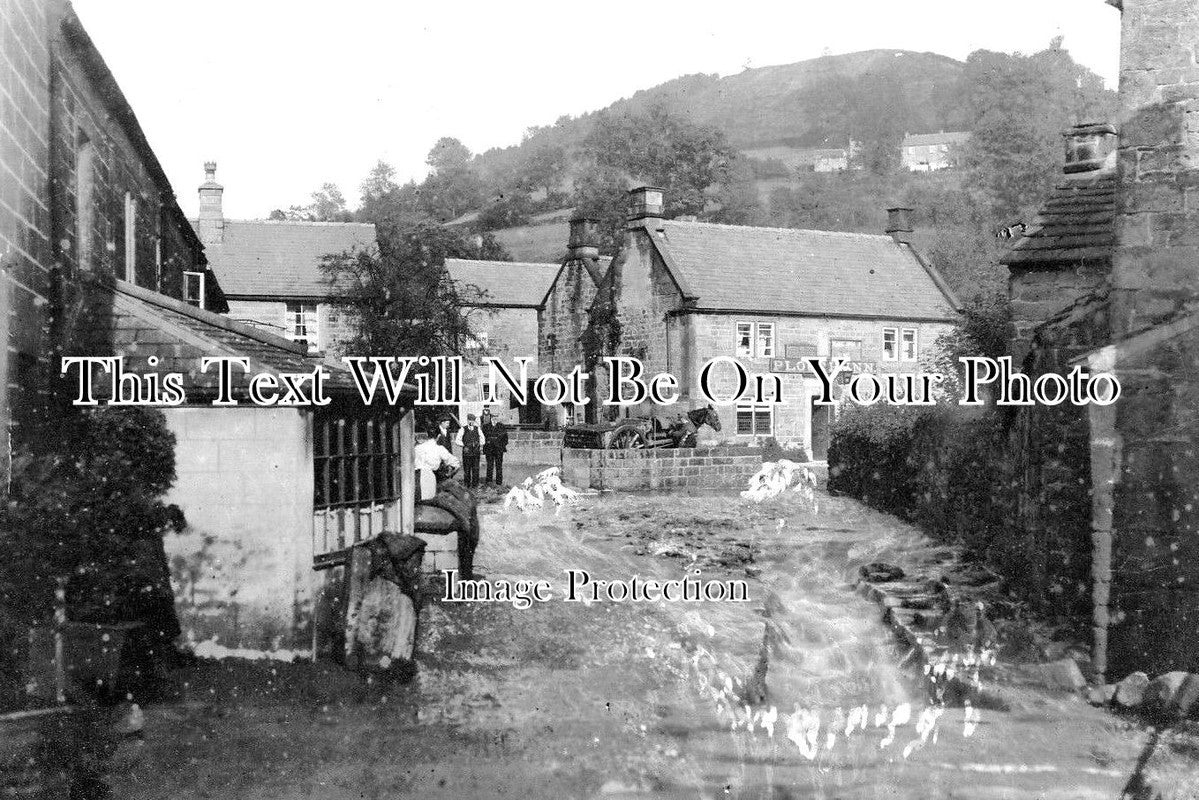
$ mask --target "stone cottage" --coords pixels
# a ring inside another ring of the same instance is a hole
[[[516,378],[519,374],[515,358],[528,358],[527,402],[522,405],[501,382],[495,387],[498,402],[487,404],[494,416],[509,425],[541,426],[543,407],[532,398],[531,386],[538,374],[538,317],[546,294],[559,270],[559,265],[552,263],[532,263],[446,258],[444,267],[464,301],[463,306],[476,337],[463,348],[463,400],[458,409],[459,420],[468,413],[481,414],[484,404],[481,399],[488,388],[490,369],[481,364],[480,359],[484,355],[500,359]]]
[[[804,358],[846,358],[854,372],[914,372],[921,358],[956,321],[959,302],[932,266],[912,246],[908,209],[893,209],[886,235],[736,226],[662,219],[663,191],[645,187],[630,192],[630,214],[620,249],[598,287],[582,337],[583,362],[595,367],[593,399],[607,396],[609,378],[602,365],[604,355],[625,355],[641,359],[648,375],[666,371],[679,378],[680,404],[669,409],[652,406],[598,409],[600,415],[676,414],[701,403],[697,391],[700,368],[713,357],[732,357],[750,374],[751,388],[755,376],[778,377],[784,394],[783,403],[757,402],[746,394],[719,409],[722,425],[720,437],[737,443],[762,442],[770,438],[806,449],[813,460],[826,457],[832,409],[814,402],[820,385]],[[726,365],[716,370],[713,384],[720,393],[735,390],[732,369]],[[573,333],[568,328],[557,337],[560,341]]]
[[[930,172],[953,167],[959,154],[969,137],[969,132],[940,131],[935,133],[915,134],[905,134],[900,145],[901,166],[912,172]]]
[[[216,162],[205,162],[205,180],[199,187],[199,216],[195,224],[212,269],[227,302],[229,316],[305,345],[310,353],[341,353],[340,343],[352,334],[345,309],[332,302],[330,282],[321,267],[326,256],[373,249],[376,245],[376,226],[366,223],[320,222],[225,219],[223,209],[223,186],[216,181]],[[192,290],[204,294],[203,283]]]

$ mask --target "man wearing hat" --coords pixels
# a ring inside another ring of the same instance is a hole
[[[508,434],[503,422],[494,418],[491,413],[489,408],[483,408],[482,430],[485,440],[483,451],[486,461],[486,472],[483,480],[485,484],[494,482],[496,486],[503,485],[503,459],[508,441]]]
[[[485,437],[477,424],[476,417],[473,413],[467,415],[464,427],[460,428],[455,439],[455,444],[461,448],[464,478],[464,482],[467,488],[476,488],[479,484],[479,462],[482,449],[485,443]]]

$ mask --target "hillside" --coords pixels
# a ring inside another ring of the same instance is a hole
[[[866,83],[882,86],[896,95],[896,107],[902,109],[907,127],[914,132],[958,129],[962,123],[955,91],[964,67],[963,63],[939,54],[897,50],[874,50],[826,56],[790,64],[749,69],[724,77],[701,74],[683,76],[616,101],[604,109],[576,118],[563,117],[551,126],[538,128],[520,145],[489,150],[475,160],[482,173],[500,174],[516,165],[525,149],[548,141],[572,151],[581,145],[597,112],[638,112],[657,104],[694,122],[719,128],[733,145],[745,150],[782,145],[791,147],[842,146],[847,143],[846,119],[836,108],[843,103],[847,88],[864,78]]]

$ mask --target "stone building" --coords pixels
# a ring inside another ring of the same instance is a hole
[[[576,365],[584,364],[583,336],[587,328],[589,312],[599,284],[611,262],[611,258],[599,257],[597,221],[582,217],[571,219],[567,253],[544,296],[538,314],[538,362],[544,371],[567,375]],[[557,415],[556,423],[571,424],[585,421],[587,416],[573,406],[564,406],[560,409],[546,410]]]
[[[551,263],[531,263],[448,258],[444,263],[450,278],[456,285],[476,338],[463,349],[463,400],[458,410],[460,420],[468,413],[480,414],[485,404],[481,400],[489,382],[490,369],[479,362],[482,355],[499,358],[515,377],[520,375],[515,358],[529,358],[526,389],[530,393],[526,403],[521,404],[501,381],[495,388],[498,402],[487,404],[494,416],[510,425],[541,426],[543,407],[532,398],[531,386],[538,374],[538,318],[546,295],[559,270],[559,265]]]
[[[954,167],[955,157],[970,136],[967,132],[942,132],[919,134],[905,134],[900,146],[902,166],[912,172],[927,172]]]
[[[335,294],[321,265],[326,256],[372,249],[376,246],[376,226],[366,223],[242,220],[225,219],[223,211],[223,186],[216,181],[216,163],[206,162],[205,180],[199,187],[199,216],[196,227],[212,268],[227,301],[231,318],[262,328],[290,340],[304,343],[311,353],[340,353],[340,344],[351,335],[351,323],[346,311],[332,302]]]
[[[185,284],[207,273],[202,246],[178,206],[169,181],[126,100],[69,3],[64,0],[8,0],[0,4],[0,28],[4,29],[0,76],[5,111],[0,120],[0,306],[0,428],[0,485],[7,486],[10,430],[19,441],[31,420],[32,411],[57,372],[57,357],[69,349],[85,289],[96,282],[118,278],[140,287],[182,298]],[[207,309],[224,310],[219,290],[205,298]]]
[[[663,191],[644,187],[630,192],[630,214],[620,249],[600,283],[581,337],[583,360],[593,374],[592,403],[584,408],[586,418],[646,415],[674,417],[682,411],[702,404],[697,389],[702,365],[719,356],[737,361],[750,376],[750,391],[718,409],[723,426],[718,438],[738,443],[763,442],[770,438],[806,449],[810,457],[822,460],[827,448],[831,408],[813,403],[820,384],[803,360],[808,357],[846,358],[854,372],[913,372],[939,336],[956,323],[958,302],[939,275],[913,248],[906,209],[892,209],[888,236],[736,226],[662,219]],[[643,361],[647,376],[666,371],[678,378],[681,398],[677,406],[599,407],[596,400],[607,396],[610,378],[602,367],[603,356],[628,355]],[[753,402],[749,394],[756,376],[779,379],[784,397],[782,403]],[[735,392],[733,369],[727,362],[714,370],[712,383],[717,392]],[[543,339],[553,334],[562,343],[575,329],[554,330],[554,318],[547,316]]]
[[[188,530],[165,540],[183,628],[194,644],[245,654],[308,655],[314,653],[317,597],[330,581],[314,567],[330,565],[329,555],[381,528],[413,530],[411,461],[412,415],[407,408],[366,410],[338,365],[326,365],[333,402],[327,408],[261,407],[246,403],[247,378],[235,368],[234,407],[213,406],[214,369],[200,370],[202,356],[244,357],[255,374],[310,373],[317,365],[305,346],[230,319],[218,278],[208,266],[204,245],[174,199],[175,194],[131,107],[66,0],[0,0],[0,171],[0,333],[7,347],[0,348],[0,471],[7,487],[11,444],[34,447],[44,441],[31,426],[40,417],[53,426],[67,387],[57,380],[61,356],[121,357],[128,373],[181,373],[186,403],[160,409],[176,441],[176,480],[166,500],[183,509]],[[286,260],[287,254],[262,247],[252,263],[264,269]],[[100,404],[112,395],[108,374],[97,369],[94,382]]]
[[[1199,20],[1191,0],[1107,0],[1122,10],[1120,98],[1113,203],[1097,201],[1109,179],[1093,168],[1094,194],[1084,203],[1072,202],[1076,224],[1088,223],[1087,210],[1099,212],[1077,241],[1058,236],[1057,248],[1075,241],[1088,256],[1043,263],[1057,275],[1033,276],[1029,262],[1011,258],[1013,299],[1027,300],[1034,287],[1060,287],[1061,308],[1032,329],[1017,327],[1017,345],[1028,340],[1025,372],[1064,371],[1075,365],[1117,374],[1123,390],[1118,402],[1061,415],[1059,411],[1036,410],[1022,414],[1015,443],[1025,481],[1023,495],[1043,512],[1022,519],[1035,531],[1065,531],[1086,568],[1081,580],[1090,591],[1096,679],[1119,678],[1130,671],[1199,670],[1199,568],[1199,361],[1199,208],[1194,201],[1199,172],[1193,165],[1199,154]],[[1098,159],[1110,145],[1111,133],[1099,127],[1087,148]],[[1045,229],[1034,226],[1016,252],[1032,253]],[[1029,322],[1048,308],[1044,305],[1020,322]],[[1062,197],[1060,187],[1047,206]]]

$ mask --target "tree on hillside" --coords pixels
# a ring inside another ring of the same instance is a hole
[[[269,219],[276,220],[334,222],[344,222],[353,220],[353,215],[347,208],[345,199],[337,184],[327,182],[311,194],[311,202],[304,206],[291,206],[288,210],[276,209],[271,212]]]
[[[620,233],[623,228],[627,210],[627,192],[630,187],[628,179],[622,171],[615,168],[595,166],[584,171],[574,182],[575,212],[597,220],[601,253],[613,254],[620,241]]]
[[[364,355],[458,355],[473,337],[472,311],[463,305],[485,299],[477,287],[454,285],[444,266],[445,258],[509,260],[508,255],[490,234],[470,236],[451,228],[422,222],[406,228],[381,231],[377,249],[328,256],[322,266],[331,291],[340,298],[352,321],[353,336],[346,344],[347,352]]]
[[[568,155],[566,150],[561,144],[545,143],[535,147],[517,170],[517,179],[524,190],[529,191],[540,189],[544,190],[547,201],[558,195],[558,187],[566,175],[568,163]]]
[[[1057,39],[1047,49],[1030,56],[981,51],[970,54],[963,77],[971,137],[965,153],[965,163],[972,181],[992,200],[992,217],[1009,222],[1032,213],[1058,177],[1063,156],[1062,133],[1075,123],[1110,120],[1114,110],[1114,94],[1104,90],[1100,78],[1074,61]]]
[[[474,155],[459,139],[452,137],[442,137],[432,147],[425,161],[434,173],[439,173],[466,168]]]
[[[395,182],[395,168],[380,159],[371,170],[360,186],[361,199],[356,218],[360,221],[373,223],[382,230],[389,231],[415,225],[421,216],[418,204],[417,186],[411,182],[401,185]]]
[[[648,183],[662,187],[665,192],[665,217],[704,214],[714,190],[730,180],[737,154],[717,129],[698,125],[672,115],[661,106],[655,106],[643,114],[597,114],[584,146],[584,153],[589,164],[575,184],[575,203],[578,210],[596,216],[601,222],[601,232],[606,241],[614,241],[623,223],[626,188],[635,183]]]
[[[418,206],[423,213],[433,220],[447,222],[482,205],[485,194],[485,188],[481,179],[470,163],[472,156],[471,151],[457,139],[443,136],[430,151],[426,161],[433,171],[419,187]]]

